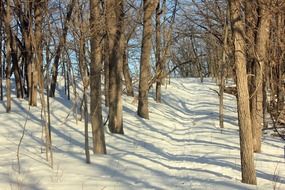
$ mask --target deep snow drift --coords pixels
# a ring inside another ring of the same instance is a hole
[[[100,189],[202,189],[274,189],[285,189],[284,143],[279,138],[264,134],[262,146],[262,153],[255,155],[255,162],[257,171],[258,185],[254,186],[242,184],[240,174],[239,137],[237,123],[236,102],[234,96],[225,95],[225,129],[220,130],[218,119],[218,96],[212,89],[217,89],[216,84],[209,79],[202,84],[195,79],[172,79],[170,85],[163,89],[163,103],[157,104],[150,95],[150,120],[141,119],[136,114],[136,105],[133,98],[124,96],[124,125],[125,135],[113,135],[106,130],[106,139],[108,155],[91,155],[91,165],[85,164],[83,129],[84,131],[84,121],[79,121],[77,125],[72,113],[66,120],[66,116],[72,109],[72,102],[66,100],[62,87],[58,89],[59,93],[55,99],[51,99],[51,116],[54,159],[54,169],[51,169],[45,159],[44,146],[42,141],[41,112],[40,108],[31,107],[29,112],[26,100],[19,100],[13,98],[11,114],[7,114],[3,102],[0,106],[0,189],[69,189]],[[26,132],[20,149],[21,173],[17,173],[16,151],[26,118],[27,119]],[[103,117],[106,119],[106,112]]]

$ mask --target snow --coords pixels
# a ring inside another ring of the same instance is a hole
[[[44,145],[42,140],[41,113],[40,107],[29,107],[26,100],[20,100],[13,98],[11,114],[7,114],[3,102],[0,107],[0,189],[36,189],[40,190],[51,189],[93,189],[123,190],[134,189],[220,189],[285,189],[284,141],[269,135],[264,135],[262,145],[262,153],[255,154],[255,161],[257,173],[258,186],[241,184],[239,145],[239,139],[237,123],[236,102],[234,97],[230,95],[225,95],[225,129],[221,130],[219,126],[218,115],[218,96],[212,89],[218,89],[213,80],[207,79],[201,84],[198,79],[171,79],[171,84],[163,89],[163,102],[159,104],[153,100],[153,89],[149,98],[150,120],[142,119],[136,115],[137,106],[133,102],[133,98],[124,96],[124,126],[125,136],[110,134],[106,128],[107,155],[97,155],[91,154],[91,165],[85,164],[83,129],[84,131],[84,121],[79,121],[77,125],[72,113],[67,119],[66,117],[72,109],[73,103],[67,101],[61,86],[56,99],[51,99],[51,110],[52,134],[54,158],[54,169],[50,168],[48,163],[45,159]],[[16,172],[18,168],[16,154],[17,146],[21,136],[24,124],[27,119],[25,135],[20,150],[21,173]],[[106,119],[106,111],[103,118]]]

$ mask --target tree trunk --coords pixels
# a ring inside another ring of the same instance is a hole
[[[255,91],[252,98],[252,124],[253,142],[254,152],[261,152],[261,140],[263,124],[263,88],[264,82],[263,84],[264,69],[267,56],[267,44],[269,39],[270,23],[270,14],[266,4],[270,2],[267,0],[258,0],[259,12],[257,31],[255,45],[256,56],[257,54],[256,60],[254,63],[254,71],[255,75],[254,80]]]
[[[3,79],[3,71],[2,56],[2,45],[3,35],[2,31],[3,25],[2,19],[1,20],[0,18],[0,100],[3,101],[3,83],[2,85]],[[4,2],[0,1],[0,13],[1,19],[2,17],[3,19],[4,14],[3,16],[2,3]]]
[[[130,71],[128,63],[128,51],[127,44],[126,44],[124,49],[123,56],[123,73],[125,81],[126,88],[127,92],[127,96],[132,96],[133,98],[134,94],[132,80],[130,73]]]
[[[109,48],[108,46],[109,52],[109,125],[108,125],[110,132],[115,133],[124,134],[123,127],[123,122],[122,107],[123,109],[122,100],[122,81],[121,77],[123,61],[123,41],[124,9],[124,0],[111,0],[106,2],[107,10],[107,30],[109,42]]]
[[[220,63],[220,76],[219,95],[219,120],[220,128],[224,128],[224,94],[225,84],[225,80],[226,68],[225,70],[227,60],[228,44],[228,29],[229,31],[228,22],[228,13],[225,20],[224,33],[224,37],[222,55],[222,60]]]
[[[151,46],[152,28],[151,17],[154,12],[157,5],[157,0],[144,0],[143,3],[143,8],[144,12],[143,19],[143,34],[141,51],[140,68],[139,86],[138,107],[137,114],[141,117],[147,119],[149,119],[148,98],[149,83],[150,63]]]
[[[109,47],[108,49],[109,40],[107,36],[104,40],[104,51],[103,49],[104,55],[104,90],[105,102],[105,106],[108,107],[109,107]],[[107,19],[106,17],[105,19]]]
[[[157,75],[156,86],[156,102],[160,103],[161,101],[161,85],[162,79],[159,77],[161,72],[162,72],[161,59],[161,28],[160,17],[161,13],[160,4],[159,0],[157,4],[156,11],[156,27],[155,25],[156,31],[156,71]]]
[[[32,95],[30,105],[35,106],[37,105],[37,98],[38,94],[37,89],[39,85],[40,74],[41,76],[42,74],[42,61],[43,57],[42,55],[43,47],[42,43],[43,37],[42,31],[43,15],[42,11],[43,12],[45,4],[44,2],[38,2],[36,3],[35,4],[35,32],[34,36],[31,37],[32,38],[34,37],[35,40],[33,41],[35,42],[34,47],[34,49],[38,50],[36,52],[36,58],[38,58],[33,61],[33,74],[32,79],[33,77],[32,84]]]
[[[256,184],[256,173],[254,163],[253,147],[251,122],[250,113],[249,99],[248,84],[246,68],[246,63],[245,46],[245,31],[244,24],[241,17],[241,2],[238,0],[229,0],[229,4],[231,19],[232,29],[233,33],[234,51],[234,57],[236,70],[237,80],[238,102],[239,130],[240,128],[240,146],[241,162],[242,182],[250,184]]]
[[[16,92],[17,98],[22,98],[24,97],[23,90],[23,86],[20,71],[18,60],[17,52],[17,48],[15,43],[14,40],[15,40],[13,36],[11,36],[13,42],[12,43],[12,50],[11,54],[12,58],[12,72],[14,72],[15,78],[16,88]]]
[[[58,73],[58,69],[60,57],[62,50],[62,49],[66,42],[66,38],[69,26],[69,21],[70,23],[72,13],[75,6],[75,0],[72,0],[70,4],[68,6],[68,11],[65,19],[63,31],[62,35],[61,35],[59,43],[56,50],[54,61],[52,69],[52,78],[50,88],[50,92],[49,96],[52,97],[56,96],[55,95],[55,92],[57,79]]]
[[[48,161],[50,158],[50,164],[52,169],[53,167],[53,155],[52,146],[51,127],[50,122],[49,103],[49,99],[47,99],[47,106],[44,96],[44,79],[42,67],[43,67],[43,34],[42,29],[43,23],[43,19],[46,15],[44,14],[46,9],[47,9],[46,4],[43,0],[39,2],[35,3],[35,33],[33,43],[33,48],[35,51],[35,56],[33,61],[34,67],[34,74],[33,78],[38,81],[32,83],[34,83],[33,90],[37,90],[38,85],[39,86],[39,90],[40,100],[43,112],[43,116],[45,132],[46,146],[46,155]],[[49,52],[47,47],[46,54],[46,61],[48,65],[49,63]],[[49,75],[48,69],[47,71],[47,75]],[[48,87],[47,89],[47,94],[48,92]],[[36,74],[38,75],[36,77],[35,74]]]
[[[6,37],[6,91],[7,101],[6,112],[10,112],[11,110],[11,85],[10,81],[11,71],[11,30],[9,30],[10,22],[11,22],[10,7],[10,1],[7,1],[6,15],[5,13],[4,18]]]
[[[82,79],[83,85],[83,96],[84,114],[84,127],[85,145],[85,149],[86,163],[90,163],[89,143],[88,124],[89,120],[87,99],[88,95],[87,91],[88,89],[89,82],[87,69],[84,63],[85,47],[84,49],[85,43],[85,39],[83,35],[84,35],[82,31],[82,25],[81,27],[79,41],[79,54],[78,56],[79,60],[79,64],[80,74]]]
[[[101,92],[101,68],[102,70],[101,54],[100,41],[103,35],[100,33],[100,29],[102,18],[100,14],[100,0],[90,0],[90,19],[91,41],[91,53],[90,76],[90,113],[92,129],[93,141],[93,152],[95,153],[106,154],[105,136],[104,134],[102,118]]]

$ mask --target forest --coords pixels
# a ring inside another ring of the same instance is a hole
[[[0,0],[0,146],[0,189],[189,189],[216,189],[213,185],[217,185],[217,189],[281,189],[285,188],[285,40],[285,0]]]

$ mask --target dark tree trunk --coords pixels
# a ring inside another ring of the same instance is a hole
[[[161,85],[162,79],[158,76],[160,76],[162,72],[161,57],[161,27],[160,18],[161,12],[160,5],[159,1],[158,1],[156,9],[156,45],[156,71],[157,75],[156,86],[156,102],[161,102]]]
[[[10,112],[11,110],[11,85],[10,81],[11,71],[11,30],[9,29],[10,27],[11,20],[10,5],[10,1],[7,1],[7,5],[6,12],[4,16],[5,29],[6,35],[6,93],[7,101],[6,112]]]
[[[111,0],[106,2],[107,10],[107,29],[109,44],[109,48],[108,46],[109,52],[109,123],[108,127],[111,132],[114,133],[124,134],[123,127],[123,122],[122,107],[123,109],[122,100],[122,81],[121,77],[123,62],[123,41],[124,7],[124,0]]]
[[[102,37],[102,33],[100,31],[100,26],[102,19],[102,15],[100,15],[100,0],[90,0],[90,28],[92,36],[91,37],[91,53],[90,76],[90,113],[92,129],[93,139],[93,152],[95,153],[106,154],[105,136],[104,133],[102,118],[101,92],[101,71],[102,67],[101,56],[101,52],[100,41]]]
[[[0,18],[0,100],[3,101],[3,83],[2,85],[3,79],[3,71],[2,56],[2,45],[3,35],[2,31],[3,25],[2,19],[1,20]],[[4,2],[0,1],[0,13],[1,19],[2,17],[3,19],[4,14],[3,16],[2,6],[2,3]]]

